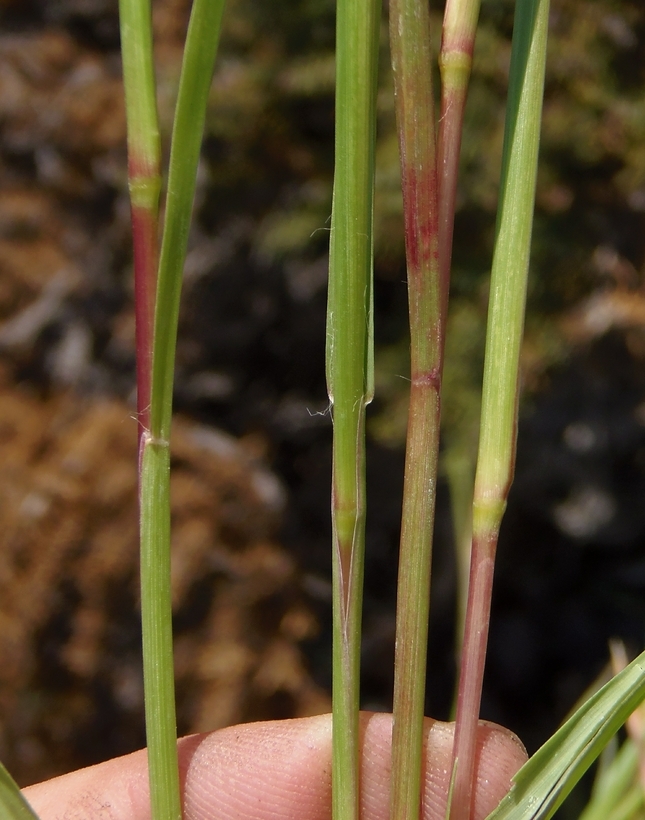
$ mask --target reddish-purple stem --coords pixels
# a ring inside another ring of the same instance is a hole
[[[150,429],[151,388],[154,318],[158,256],[158,228],[157,183],[159,171],[148,162],[138,161],[131,156],[129,163],[129,178],[131,193],[131,219],[133,239],[135,317],[138,434],[140,447],[143,434]]]
[[[458,694],[453,763],[453,774],[456,766],[456,773],[452,801],[451,820],[469,820],[472,813],[473,784],[475,777],[475,746],[488,638],[495,555],[499,531],[495,530],[483,536],[474,536],[472,546],[468,597]]]
[[[132,223],[134,254],[134,277],[136,344],[137,394],[137,412],[139,423],[139,436],[150,428],[150,407],[153,327],[154,323],[155,282],[157,258],[157,221],[147,208],[132,207]]]

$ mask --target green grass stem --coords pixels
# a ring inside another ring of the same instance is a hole
[[[164,226],[158,277],[154,328],[150,420],[150,431],[143,435],[141,493],[141,550],[142,626],[146,717],[152,814],[153,820],[180,820],[181,814],[176,738],[170,575],[170,451],[169,446],[176,339],[183,268],[192,213],[198,163],[206,112],[224,5],[223,0],[194,0],[185,47],[173,129]]]
[[[365,524],[365,408],[373,393],[372,271],[373,263],[373,199],[377,78],[381,6],[379,0],[339,0],[337,7],[335,164],[331,230],[326,362],[328,391],[333,410],[332,522],[333,526],[333,736],[332,799],[334,820],[357,820],[359,811],[358,732],[360,646]]]
[[[149,429],[153,323],[158,256],[158,231],[159,197],[161,186],[161,149],[156,100],[156,91],[153,60],[151,15],[150,0],[120,0],[119,6],[122,60],[127,122],[128,170],[134,254],[134,276],[137,364],[137,405],[140,436]]]
[[[170,564],[170,504],[169,489],[170,457],[168,443],[153,441],[148,433],[144,433],[142,450],[140,514],[141,564],[141,595],[145,710],[151,804],[151,817],[155,820],[180,820],[182,813],[181,808],[177,751],[176,712],[175,708]]]
[[[480,703],[489,621],[494,562],[498,534],[514,470],[519,384],[519,359],[524,320],[542,105],[549,8],[549,0],[527,0],[517,4],[513,40],[495,249],[493,259],[486,345],[480,436],[473,506],[473,539],[468,600],[458,699],[454,758],[455,784],[451,814],[452,820],[468,820],[470,816],[475,765],[475,739]]]
[[[411,340],[411,377],[397,599],[391,801],[390,816],[395,820],[417,820],[420,811],[422,755],[432,542],[435,506],[440,417],[440,394],[446,299],[439,277],[437,183],[434,131],[435,127],[432,85],[432,63],[429,6],[424,0],[390,0],[390,39],[401,164]]]

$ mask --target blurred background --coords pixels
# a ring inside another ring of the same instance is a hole
[[[333,155],[334,3],[330,0],[229,0],[209,112],[186,272],[177,365],[173,500],[174,584],[179,730],[202,731],[239,721],[313,714],[330,708],[330,423],[324,378],[326,275]],[[22,785],[144,745],[137,581],[132,277],[117,0],[0,0],[0,757]],[[607,663],[609,638],[621,637],[633,654],[645,643],[645,12],[642,0],[552,0],[551,31],[527,324],[516,478],[500,541],[482,716],[514,728],[531,752],[550,734]],[[508,0],[483,0],[463,147],[445,380],[443,456],[437,519],[427,703],[428,715],[449,717],[454,684],[457,577],[454,549],[467,528],[467,492],[477,436],[479,392],[513,8]],[[382,42],[376,207],[376,397],[369,414],[367,561],[364,627],[363,700],[365,708],[391,708],[395,589],[407,392],[406,289],[396,137],[385,21]],[[161,120],[167,145],[189,0],[153,0]]]

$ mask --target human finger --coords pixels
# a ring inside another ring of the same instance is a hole
[[[184,813],[184,820],[299,820],[329,820],[331,816],[331,716],[326,716],[234,726],[204,735],[195,735],[178,741]],[[25,795],[42,820],[57,820],[63,816],[89,820],[150,820],[146,752],[141,751],[25,789]],[[509,731],[491,724],[480,724],[478,737],[477,786],[475,797],[475,820],[483,820],[510,787],[511,778],[527,757],[520,742]],[[361,796],[363,820],[384,820],[388,817],[390,780],[391,715],[363,713],[361,717]],[[423,820],[443,820],[455,726],[427,719],[425,727],[423,793]]]

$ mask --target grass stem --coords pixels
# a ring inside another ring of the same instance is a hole
[[[137,364],[137,406],[140,438],[150,427],[152,344],[158,253],[158,219],[161,182],[161,153],[153,59],[151,13],[150,0],[120,0],[119,7],[123,72],[126,108],[128,152],[128,172],[134,252],[134,278]]]
[[[486,345],[480,436],[473,505],[473,536],[469,590],[459,687],[453,768],[455,783],[450,817],[454,820],[470,819],[475,769],[475,736],[479,714],[489,619],[494,562],[498,535],[514,470],[519,386],[519,359],[524,320],[541,117],[549,10],[549,0],[527,0],[517,4],[514,28],[496,239],[492,270]]]
[[[472,63],[474,44],[480,5],[480,0],[447,0],[444,17],[441,49],[439,59],[441,78],[441,109],[438,132],[437,163],[439,182],[439,256],[443,295],[446,300],[448,295],[459,161],[465,105]]]
[[[438,216],[429,7],[423,0],[390,0],[390,39],[401,163],[411,340],[411,378],[397,600],[391,802],[389,815],[395,820],[417,820],[420,811],[422,754],[432,542],[435,506],[440,417],[440,394],[445,318],[443,309],[447,301],[439,276]]]
[[[141,475],[141,578],[143,659],[152,820],[180,820],[181,812],[176,737],[170,572],[170,434],[176,341],[183,268],[186,252],[207,103],[218,44],[224,0],[194,0],[185,47],[173,129],[166,206],[156,294],[150,398],[149,431],[142,436]]]
[[[437,166],[439,190],[438,204],[439,214],[439,264],[444,302],[443,311],[447,313],[459,164],[465,107],[472,63],[480,0],[447,0],[444,15],[439,63],[441,76],[441,105],[437,141]],[[465,502],[470,508],[474,465],[463,450],[456,452],[453,444],[446,464],[453,506],[456,557],[458,576],[458,606],[456,635],[457,652],[462,644],[467,602],[468,568],[472,536],[470,509],[465,513]],[[469,491],[468,502],[458,496],[464,495]]]
[[[380,0],[339,0],[337,7],[335,166],[331,230],[326,363],[328,391],[333,410],[332,520],[333,528],[333,734],[332,799],[334,820],[357,820],[359,811],[358,728],[361,618],[365,527],[365,408],[373,395],[372,306],[373,228],[373,200],[379,32],[381,11]]]
[[[170,450],[168,441],[154,441],[147,432],[143,437],[141,469],[141,593],[144,687],[151,807],[151,817],[155,820],[181,820],[181,809],[178,764],[174,683],[170,554],[169,478],[170,470]]]

